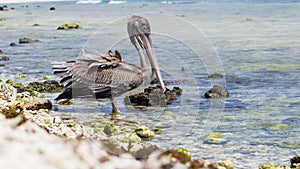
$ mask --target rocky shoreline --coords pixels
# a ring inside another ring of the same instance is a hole
[[[234,169],[234,164],[229,161],[217,162],[217,163],[199,158],[193,159],[189,151],[183,148],[164,150],[160,149],[159,146],[151,142],[149,138],[154,137],[159,130],[151,129],[145,126],[136,127],[134,131],[125,133],[119,132],[117,127],[112,123],[108,121],[104,123],[94,124],[89,127],[84,126],[79,123],[68,114],[60,116],[53,116],[52,111],[52,103],[48,100],[41,99],[31,94],[36,92],[29,92],[15,89],[10,83],[6,83],[1,80],[0,85],[0,126],[1,130],[0,139],[1,148],[0,155],[1,159],[0,165],[6,168],[35,168],[38,166],[58,168],[126,168],[130,169],[139,168],[185,168]],[[281,166],[271,163],[262,164],[260,169],[273,169],[290,168],[286,166]],[[299,157],[296,156],[291,159],[291,168],[300,168]],[[13,163],[13,159],[19,160]],[[35,160],[35,163],[30,162]]]

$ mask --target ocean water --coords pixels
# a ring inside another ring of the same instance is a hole
[[[0,18],[5,18],[5,21],[0,21],[0,47],[11,60],[0,62],[6,65],[0,68],[0,77],[4,79],[12,79],[26,84],[32,81],[42,81],[45,74],[56,80],[60,79],[52,74],[51,65],[52,61],[61,61],[78,59],[82,49],[104,53],[110,49],[119,51],[126,62],[138,64],[137,53],[126,36],[126,20],[130,15],[135,14],[141,15],[149,19],[152,27],[154,45],[160,68],[168,88],[179,85],[183,90],[183,94],[178,101],[161,108],[153,107],[143,110],[131,108],[124,105],[124,98],[117,98],[118,105],[122,112],[119,118],[129,120],[140,125],[162,128],[162,133],[153,140],[163,148],[183,147],[191,151],[193,157],[200,157],[217,161],[229,159],[234,162],[236,168],[258,168],[259,165],[268,161],[288,165],[291,157],[300,153],[300,111],[300,38],[299,34],[300,22],[300,3],[296,1],[211,1],[128,1],[117,4],[109,4],[109,2],[77,4],[78,1],[22,4],[8,4],[8,8],[14,10],[0,11]],[[86,100],[74,100],[74,105],[67,107],[59,107],[58,114],[64,112],[71,112],[83,123],[98,121],[110,115],[111,108],[109,102],[101,102]],[[230,94],[229,98],[222,100],[206,100],[203,95],[215,84],[226,85]],[[82,29],[74,30],[56,30],[59,24],[75,22],[81,25]],[[14,47],[8,45],[12,42],[16,42],[23,37],[40,40],[40,43],[30,44],[19,44]],[[205,135],[214,132],[219,132],[223,135],[219,143],[212,143],[205,139]],[[224,74],[225,78],[209,78],[208,74],[219,73]],[[53,100],[57,94],[46,94],[46,98]],[[19,79],[20,72],[25,75],[26,79]],[[53,11],[48,10],[53,6],[57,9]]]

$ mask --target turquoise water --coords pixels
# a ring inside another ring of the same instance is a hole
[[[220,4],[216,1],[204,1],[196,3],[176,4],[160,4],[161,1],[141,2],[129,2],[112,6],[106,3],[98,4],[76,4],[76,2],[64,2],[36,3],[26,6],[19,4],[7,5],[16,9],[0,12],[0,16],[7,19],[0,22],[0,47],[10,58],[9,62],[0,61],[6,65],[0,69],[2,79],[12,79],[25,83],[32,81],[42,81],[44,75],[48,75],[57,80],[59,79],[52,74],[51,62],[56,61],[72,60],[78,58],[82,48],[98,51],[104,53],[109,49],[118,49],[125,60],[131,63],[139,64],[135,50],[126,37],[126,16],[137,13],[148,18],[151,23],[153,32],[153,41],[161,70],[168,87],[179,86],[183,89],[183,95],[175,102],[165,108],[151,108],[144,110],[133,109],[124,105],[123,98],[116,99],[122,112],[119,118],[131,120],[140,125],[163,128],[162,133],[152,140],[164,148],[171,147],[184,147],[190,150],[194,157],[200,157],[216,161],[228,159],[234,162],[237,168],[257,168],[261,164],[268,161],[289,165],[289,158],[300,153],[300,120],[299,116],[300,106],[300,38],[299,34],[300,20],[299,2],[281,3],[273,1],[267,1],[272,3],[258,3],[254,0],[249,3],[232,1]],[[74,100],[74,105],[70,107],[59,107],[59,112],[72,112],[80,115],[82,121],[96,121],[108,115],[111,108],[109,102],[98,102],[86,100]],[[202,96],[214,84],[225,84],[231,96],[225,100],[207,100]],[[63,31],[56,30],[58,25],[71,22],[75,22],[81,24],[83,29]],[[39,39],[41,43],[18,45],[14,47],[8,46],[12,42],[16,42],[23,37],[28,37],[32,39]],[[223,136],[219,144],[213,144],[205,139],[205,135],[214,132],[220,132]],[[215,72],[225,74],[227,78],[215,79],[208,78],[208,74]],[[17,77],[19,73],[25,73],[26,77],[23,81]],[[58,94],[47,94],[46,97],[52,100]],[[56,11],[49,11],[50,6],[56,6]],[[33,27],[34,23],[40,26]]]

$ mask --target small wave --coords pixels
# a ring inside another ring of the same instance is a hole
[[[107,3],[110,4],[122,4],[127,2],[125,1],[120,0],[122,1],[120,1],[116,0],[118,1],[112,0],[109,2]]]
[[[81,0],[76,2],[78,4],[93,4],[102,3],[102,0]]]
[[[161,1],[161,4],[190,4],[195,3],[197,2],[189,1]]]

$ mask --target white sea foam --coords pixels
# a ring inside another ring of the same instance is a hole
[[[102,0],[80,0],[75,3],[79,4],[93,4],[102,3]]]
[[[62,0],[0,0],[0,4],[15,3],[24,3],[39,2],[49,2],[64,1]]]
[[[119,0],[121,1],[115,0],[111,0],[111,1],[107,3],[109,4],[119,4],[126,3],[126,1]]]

